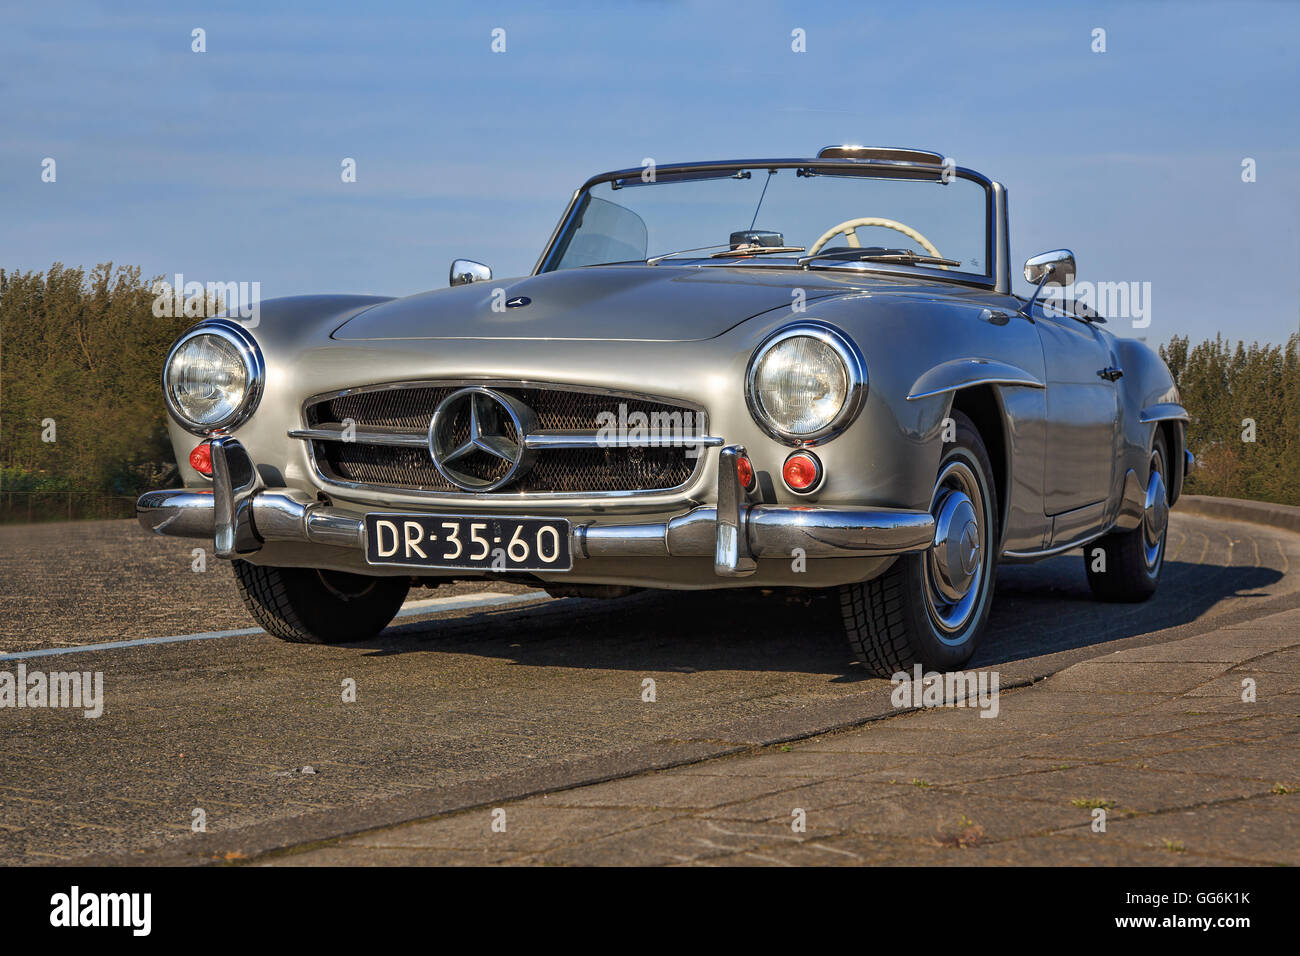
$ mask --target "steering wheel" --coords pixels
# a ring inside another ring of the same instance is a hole
[[[841,222],[823,234],[809,249],[807,255],[815,255],[836,235],[845,234],[849,248],[861,248],[861,243],[856,234],[858,228],[875,226],[891,229],[902,233],[920,244],[929,254],[938,258],[943,258],[934,244],[918,231],[898,221],[877,217],[858,217]]]

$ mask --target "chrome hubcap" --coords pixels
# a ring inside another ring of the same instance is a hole
[[[950,601],[959,601],[969,590],[980,564],[980,533],[974,507],[968,497],[961,491],[949,490],[941,499],[936,517],[935,536],[930,554],[931,568],[936,588]]]
[[[935,535],[925,560],[925,592],[930,615],[941,635],[951,635],[954,643],[962,639],[959,635],[969,622],[978,605],[986,571],[988,542],[983,489],[971,465],[960,459],[945,464],[937,482],[930,510],[935,519]]]
[[[1169,513],[1165,483],[1163,478],[1164,464],[1159,452],[1153,452],[1150,465],[1150,476],[1146,492],[1142,525],[1144,552],[1147,568],[1154,569],[1160,559]]]

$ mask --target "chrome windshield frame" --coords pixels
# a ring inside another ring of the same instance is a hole
[[[670,177],[755,169],[799,169],[839,176],[860,176],[865,178],[910,179],[940,182],[946,174],[971,181],[983,187],[986,194],[985,231],[985,260],[992,266],[986,274],[948,271],[888,263],[838,262],[827,260],[825,264],[813,264],[816,269],[831,268],[943,279],[1009,294],[1011,290],[1006,190],[1003,185],[972,169],[927,163],[878,159],[784,159],[733,160],[661,165],[655,167],[656,175]],[[640,167],[602,173],[592,177],[576,190],[546,244],[531,274],[536,275],[553,270],[563,238],[568,234],[584,198],[597,185],[641,177],[645,170]],[[721,265],[736,265],[736,259],[718,261]],[[769,259],[764,265],[777,265]],[[789,268],[800,268],[792,261]]]

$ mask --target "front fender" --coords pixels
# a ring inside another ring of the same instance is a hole
[[[1121,479],[1131,468],[1144,484],[1149,478],[1149,456],[1155,429],[1165,427],[1170,460],[1167,464],[1170,504],[1180,496],[1184,476],[1185,425],[1189,417],[1167,365],[1154,350],[1137,340],[1116,338],[1113,347],[1125,375],[1118,381],[1121,412],[1120,463],[1117,474]]]
[[[389,296],[337,295],[308,295],[271,299],[260,303],[255,318],[234,319],[251,334],[261,351],[266,364],[266,381],[258,408],[297,407],[297,399],[286,394],[286,386],[293,378],[292,370],[309,349],[329,348],[331,333],[349,318],[376,304],[388,301]],[[188,458],[190,450],[202,440],[169,417],[167,424],[181,479],[186,487],[203,488],[210,487],[211,482],[192,467]],[[231,431],[249,441],[248,435],[263,431],[263,423],[269,416],[255,414],[247,422]],[[273,441],[283,441],[283,428],[268,437]]]
[[[987,383],[997,392],[1004,421],[1000,444],[1005,444],[1015,527],[1041,542],[1042,423],[1045,391],[1042,351],[1033,325],[983,296],[940,296],[850,295],[809,305],[806,316],[833,324],[858,342],[867,366],[869,384],[866,404],[859,421],[842,436],[827,444],[822,459],[834,457],[829,474],[853,474],[859,487],[873,495],[872,504],[927,509],[943,448],[943,426],[957,392]]]

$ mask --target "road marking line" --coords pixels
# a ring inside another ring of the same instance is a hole
[[[260,628],[239,629],[109,642],[80,646],[42,649],[4,654],[0,654],[0,661],[6,661],[161,644],[207,640],[260,634],[265,632]],[[507,594],[502,592],[485,592],[474,596],[433,598],[409,602],[399,611],[394,620],[428,613],[447,612],[477,607],[505,606],[528,601],[554,601],[543,593]]]

